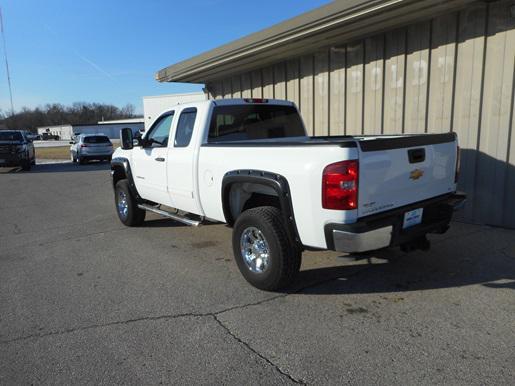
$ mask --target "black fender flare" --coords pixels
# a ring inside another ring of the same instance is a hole
[[[116,157],[111,159],[111,173],[113,185],[113,188],[115,188],[115,181],[114,177],[116,169],[122,169],[127,179],[129,184],[129,188],[131,192],[138,202],[142,202],[141,196],[139,194],[136,187],[131,169],[129,159],[122,157]]]
[[[222,203],[224,216],[227,222],[230,226],[234,225],[235,220],[232,215],[230,207],[230,197],[229,195],[231,186],[236,183],[249,183],[260,184],[272,188],[277,194],[280,204],[284,222],[287,226],[290,238],[294,242],[301,243],[296,224],[289,185],[287,180],[284,176],[272,172],[256,170],[241,169],[228,172],[224,175],[222,182]]]

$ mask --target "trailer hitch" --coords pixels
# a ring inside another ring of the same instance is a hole
[[[430,248],[430,242],[427,238],[426,235],[417,238],[409,242],[400,245],[400,249],[404,252],[409,252],[417,250],[428,251]]]

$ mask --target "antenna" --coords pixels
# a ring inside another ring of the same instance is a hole
[[[6,46],[6,42],[4,30],[3,17],[1,7],[0,10],[0,29],[2,36],[4,52],[7,77],[9,91],[10,95],[11,115],[14,115],[14,110],[13,99],[11,81],[9,67],[7,53]]]

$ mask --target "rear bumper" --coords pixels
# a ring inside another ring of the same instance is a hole
[[[465,193],[455,193],[412,204],[375,215],[365,217],[352,224],[327,224],[324,228],[327,247],[332,250],[351,253],[369,251],[407,243],[428,233],[443,233],[447,231],[453,212],[464,205],[466,198]],[[406,229],[402,229],[404,213],[417,208],[424,208],[421,224]]]

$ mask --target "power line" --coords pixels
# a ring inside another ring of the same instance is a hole
[[[7,77],[9,92],[10,96],[11,114],[12,115],[14,115],[14,111],[13,98],[11,82],[9,67],[7,53],[6,46],[6,42],[4,30],[3,17],[1,7],[0,9],[0,28],[2,36],[4,52]]]

